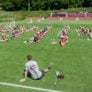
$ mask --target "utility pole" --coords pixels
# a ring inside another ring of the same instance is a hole
[[[30,0],[28,0],[28,11],[30,11]]]

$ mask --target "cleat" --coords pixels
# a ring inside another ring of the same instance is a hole
[[[48,67],[48,69],[51,69],[52,65],[53,64],[49,64]]]

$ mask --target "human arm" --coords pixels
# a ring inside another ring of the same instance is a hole
[[[23,82],[26,81],[27,76],[28,72],[26,69],[24,72],[23,78],[19,80],[21,81],[19,82]]]

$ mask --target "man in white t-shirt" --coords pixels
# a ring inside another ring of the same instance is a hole
[[[30,55],[28,55],[27,58],[28,61],[25,63],[25,67],[24,74],[23,73],[24,78],[21,79],[20,82],[24,82],[27,78],[28,77],[34,80],[38,80],[42,78],[45,74],[46,73],[50,70],[48,69],[51,69],[51,66],[49,64],[48,68],[43,70],[39,70],[39,67],[36,61],[32,60],[32,56]]]

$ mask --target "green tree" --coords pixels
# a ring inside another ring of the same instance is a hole
[[[21,5],[22,0],[5,0],[1,1],[1,2],[3,9],[8,10],[20,10],[22,5],[22,3]]]
[[[0,2],[3,9],[8,10],[50,10],[48,9],[53,10],[54,10],[63,9],[61,8],[65,9],[69,8],[70,6],[70,8],[85,7],[92,7],[92,0],[1,0]]]
[[[83,7],[92,7],[92,0],[84,0],[83,5]]]

